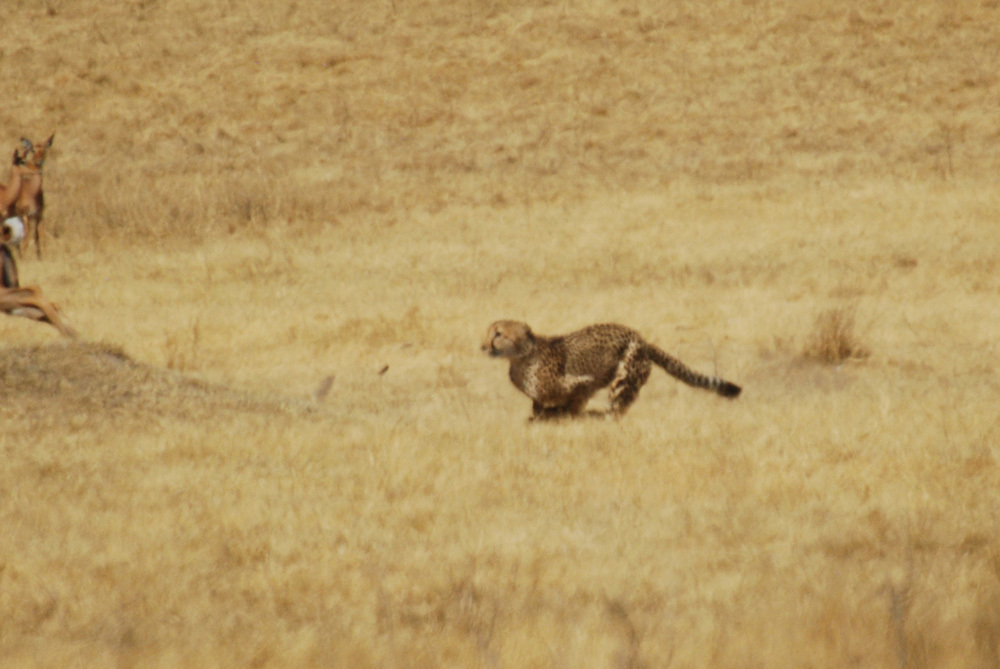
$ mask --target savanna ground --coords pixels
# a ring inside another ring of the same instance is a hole
[[[47,169],[44,259],[21,260],[22,282],[40,284],[84,337],[71,344],[46,325],[0,318],[0,652],[5,666],[994,667],[1000,663],[1000,252],[998,2],[571,1],[342,2],[7,0],[0,46],[0,147],[57,134]],[[690,389],[657,371],[624,421],[527,425],[530,403],[507,382],[505,365],[478,353],[487,324],[498,318],[521,318],[548,335],[600,321],[623,321],[701,371],[719,373],[746,388],[735,403]]]

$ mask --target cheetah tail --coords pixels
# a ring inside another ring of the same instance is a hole
[[[708,376],[699,373],[689,368],[680,361],[655,346],[648,345],[648,358],[661,367],[668,373],[688,385],[714,392],[724,397],[733,399],[739,396],[742,391],[742,387],[718,377]]]
[[[716,391],[721,396],[734,399],[740,395],[742,391],[741,387],[733,383],[719,379],[714,379],[721,382]]]

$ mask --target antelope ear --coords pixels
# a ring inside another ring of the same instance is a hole
[[[26,152],[34,151],[34,147],[31,141],[24,137],[20,140],[24,147]]]
[[[53,142],[54,138],[54,132],[48,139],[45,144],[46,149],[47,148],[51,146]]]
[[[15,147],[13,154],[12,165],[24,165],[24,156],[20,154]]]

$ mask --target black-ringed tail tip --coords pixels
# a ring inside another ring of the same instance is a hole
[[[723,381],[719,386],[717,390],[718,394],[726,398],[735,399],[742,393],[742,387],[727,381]]]

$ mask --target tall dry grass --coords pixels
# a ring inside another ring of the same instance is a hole
[[[851,360],[860,360],[869,357],[871,352],[862,340],[856,326],[856,310],[847,305],[822,312],[817,318],[814,329],[804,348],[805,356],[825,363],[838,364]]]
[[[45,327],[19,319],[1,319],[0,389],[0,652],[9,666],[882,666],[995,666],[1000,649],[1000,545],[998,541],[998,252],[991,240],[998,215],[995,47],[1000,7],[990,2],[955,4],[739,2],[566,2],[202,3],[174,0],[121,3],[11,1],[0,46],[2,145],[57,132],[46,174],[48,255],[21,261],[24,282],[41,284],[87,341],[68,345]],[[738,402],[722,402],[656,373],[624,421],[528,426],[529,403],[476,347],[489,321],[522,318],[547,335],[605,319],[628,323],[699,370],[725,375],[746,388]],[[816,361],[816,344],[834,344],[832,360],[844,366]]]

